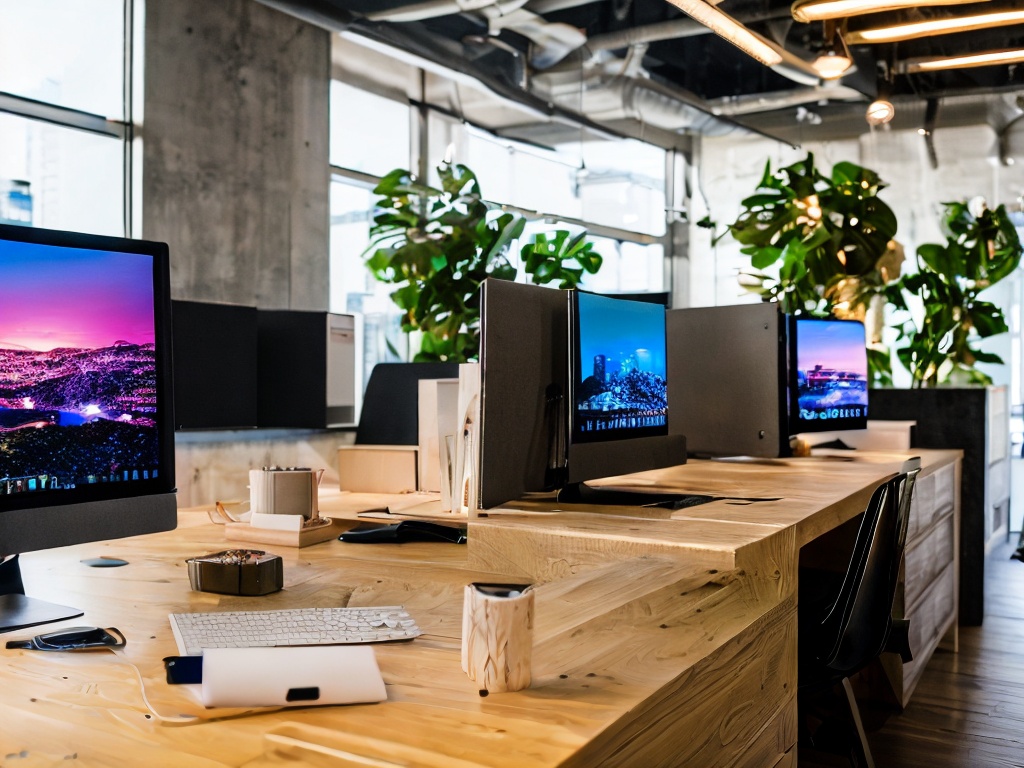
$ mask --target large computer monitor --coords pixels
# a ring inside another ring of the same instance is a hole
[[[669,427],[670,404],[666,403],[665,306],[489,279],[483,284],[481,338],[481,507],[488,508],[533,492],[559,490],[562,501],[642,504],[636,495],[614,497],[584,485],[584,481],[686,463],[686,440]]]
[[[0,225],[0,561],[0,632],[80,615],[80,611],[25,598],[16,555],[30,551],[171,529],[176,525],[168,251],[166,244],[21,227]]]

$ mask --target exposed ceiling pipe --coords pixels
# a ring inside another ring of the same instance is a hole
[[[372,21],[403,22],[420,21],[454,14],[481,11],[492,7],[500,13],[509,13],[525,5],[526,0],[428,0],[424,2],[364,13],[364,18]]]
[[[712,30],[687,16],[669,21],[626,29],[590,37],[586,45],[592,51],[620,49],[643,43],[669,39],[676,39],[707,34]]]
[[[712,30],[688,17],[591,37],[586,46],[593,51],[623,48],[638,44],[709,34]],[[771,40],[764,40],[782,56],[783,62],[770,68],[775,72],[797,83],[808,86],[815,86],[821,83],[821,77],[809,62],[802,59]],[[778,14],[763,14],[756,19],[748,18],[744,21],[756,20],[760,21],[775,18]]]
[[[709,101],[707,105],[714,115],[738,116],[773,111],[823,101],[865,101],[864,95],[854,89],[838,85],[819,86],[768,93],[726,98]]]
[[[538,14],[541,14],[574,8],[590,4],[597,0],[531,0],[527,4],[528,9]]]
[[[490,35],[497,35],[504,29],[509,29],[529,39],[532,43],[529,54],[530,64],[539,69],[545,69],[555,65],[569,54],[585,46],[586,38],[582,31],[567,24],[550,22],[535,13],[521,8],[510,11],[505,7],[496,7],[481,9],[481,13],[488,21],[488,27]]]

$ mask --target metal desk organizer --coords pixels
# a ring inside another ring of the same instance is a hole
[[[187,559],[189,578],[193,590],[232,595],[255,596],[270,594],[283,589],[283,561],[279,556],[259,550],[234,549]]]

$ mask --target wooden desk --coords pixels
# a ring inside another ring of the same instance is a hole
[[[477,766],[794,766],[796,734],[796,562],[800,544],[861,512],[872,488],[899,468],[903,454],[886,454],[845,462],[822,460],[753,465],[701,462],[629,478],[632,484],[652,483],[739,497],[769,496],[779,501],[713,505],[663,514],[542,510],[530,503],[471,521],[469,547],[427,544],[358,546],[334,541],[299,550],[276,550],[285,560],[285,591],[261,598],[232,598],[190,591],[184,560],[191,556],[226,548],[222,533],[203,513],[183,511],[176,532],[30,554],[23,558],[23,573],[32,595],[85,608],[86,616],[65,624],[116,625],[130,639],[124,655],[141,671],[150,701],[158,713],[209,715],[183,686],[166,686],[161,659],[176,652],[166,615],[174,611],[405,603],[426,634],[412,643],[378,646],[377,655],[390,696],[386,704],[297,708],[177,727],[161,725],[148,715],[133,668],[106,652],[66,655],[3,650],[0,754],[23,754],[18,766],[61,765],[73,754],[77,766],[144,766],[401,765],[454,768]],[[482,697],[460,668],[461,599],[465,582],[526,577],[537,582],[533,683],[528,690]],[[959,461],[957,451],[922,451],[926,474]],[[125,568],[90,569],[77,561],[103,554],[127,557]],[[353,499],[337,495],[321,506],[351,507]]]

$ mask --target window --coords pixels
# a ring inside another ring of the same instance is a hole
[[[126,98],[131,0],[43,0],[34,3],[0,0],[0,155],[0,220],[52,228],[122,236],[128,234],[127,147],[131,132]]]
[[[669,241],[666,212],[669,207],[668,153],[664,149],[636,140],[598,138],[590,134],[576,138],[574,130],[564,132],[565,142],[545,147],[504,137],[462,121],[440,108],[416,106],[335,80],[331,87],[331,202],[330,311],[354,313],[364,318],[363,354],[364,378],[376,362],[407,355],[400,314],[388,295],[394,287],[377,282],[363,265],[373,214],[374,196],[371,190],[381,176],[398,167],[416,172],[420,165],[419,148],[424,146],[427,184],[437,185],[436,166],[449,154],[455,162],[465,164],[476,173],[487,201],[514,209],[528,218],[523,238],[510,246],[509,259],[519,267],[518,251],[532,234],[560,229],[585,230],[605,262],[597,275],[585,275],[582,287],[599,293],[665,291],[665,262]]]
[[[334,166],[367,174],[382,176],[394,168],[410,168],[412,111],[408,105],[360,89],[336,80],[330,84],[330,162]]]
[[[124,95],[125,79],[125,0],[39,0],[27,3],[22,0],[0,0],[0,90],[9,94],[121,121],[125,119]]]
[[[26,224],[50,228],[121,236],[124,232],[124,155],[122,142],[111,138],[46,122],[0,112],[0,222]]]

